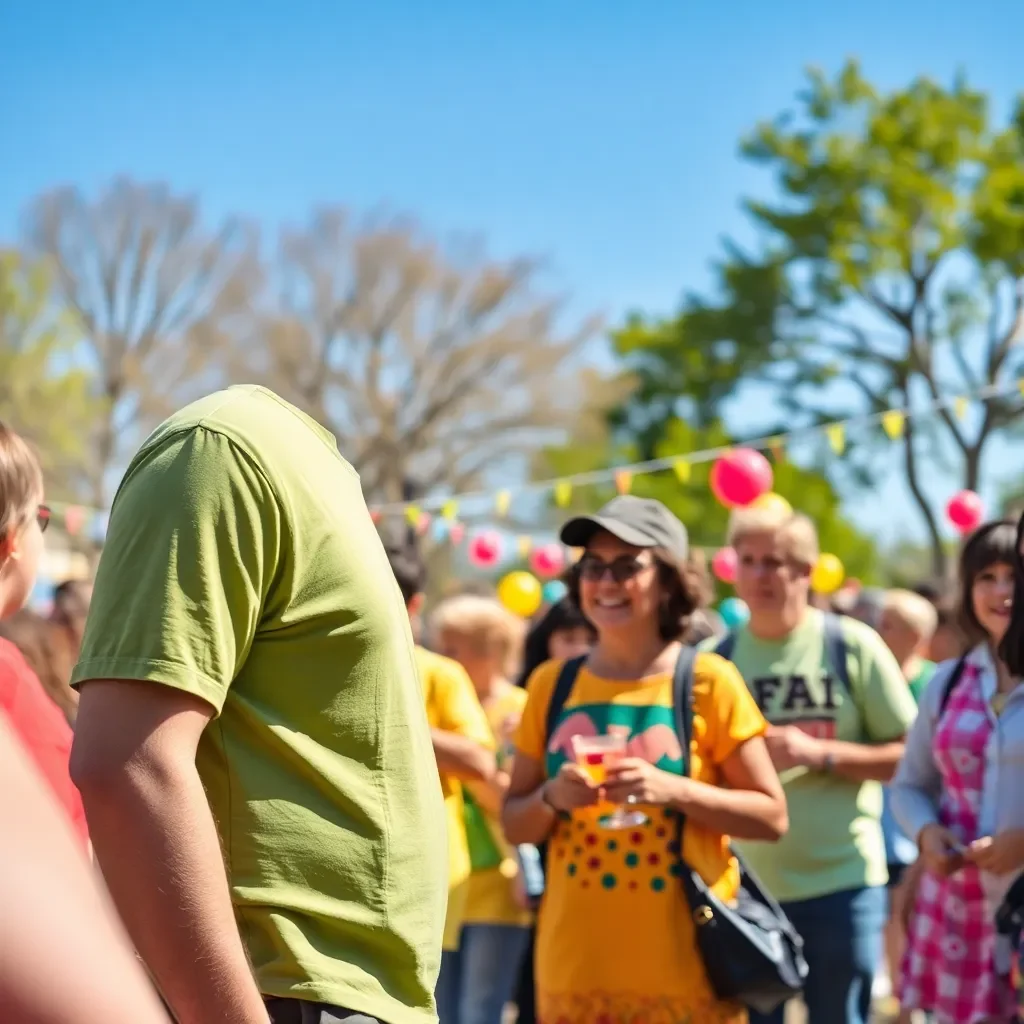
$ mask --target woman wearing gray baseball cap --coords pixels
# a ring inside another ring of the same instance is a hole
[[[683,635],[700,602],[702,581],[690,561],[686,528],[661,502],[621,495],[592,516],[572,518],[561,530],[563,543],[585,549],[571,576],[570,595],[596,630],[597,643],[584,663],[547,662],[533,673],[519,733],[503,825],[513,843],[547,843],[547,886],[538,923],[536,966],[539,1018],[573,1024],[700,1020],[704,1024],[741,1024],[747,1011],[714,997],[696,945],[693,922],[681,887],[674,824],[681,811],[686,815],[682,856],[726,900],[736,893],[739,874],[726,837],[776,840],[788,827],[785,799],[763,739],[766,724],[735,667],[713,654],[699,654],[695,664],[693,738],[688,777],[674,723],[671,679]]]

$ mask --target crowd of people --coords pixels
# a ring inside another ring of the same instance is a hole
[[[727,906],[757,877],[803,942],[802,996],[810,1024],[867,1024],[879,977],[889,978],[893,1016],[907,1023],[923,1012],[939,1024],[1001,1024],[1021,1018],[1016,922],[1024,871],[1024,686],[1024,566],[1016,523],[987,522],[962,545],[957,585],[819,596],[810,587],[819,552],[815,524],[782,505],[735,510],[726,541],[737,553],[736,592],[750,611],[746,624],[727,631],[708,609],[712,586],[683,524],[660,502],[624,495],[561,526],[561,542],[580,553],[566,575],[567,596],[525,623],[490,596],[465,592],[426,606],[427,574],[414,535],[380,536],[352,472],[326,430],[264,389],[240,386],[180,410],[145,442],[118,489],[94,586],[65,586],[46,620],[22,610],[32,588],[47,519],[39,462],[15,432],[0,426],[0,731],[5,830],[0,840],[0,1019],[13,1021],[322,1024],[502,1024],[514,1011],[520,1024],[783,1024],[787,1007],[757,1011],[723,994],[709,971],[683,881],[691,871]],[[678,727],[681,664],[691,665],[687,732]]]

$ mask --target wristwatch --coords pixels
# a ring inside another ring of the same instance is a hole
[[[821,770],[825,773],[831,774],[834,769],[835,760],[834,756],[831,752],[827,752],[824,756],[822,762]]]

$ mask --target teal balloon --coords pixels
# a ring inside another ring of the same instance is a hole
[[[725,625],[731,629],[745,624],[750,619],[749,610],[745,602],[736,597],[729,597],[722,601],[718,607],[718,611]]]
[[[542,594],[544,602],[548,604],[555,604],[567,595],[567,589],[566,584],[559,580],[550,580],[544,584]]]

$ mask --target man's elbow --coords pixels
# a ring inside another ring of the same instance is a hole
[[[777,842],[785,836],[789,828],[788,806],[785,795],[781,794],[774,799],[764,814],[760,817],[754,830],[759,834],[748,837],[759,841],[772,842]]]
[[[149,793],[155,798],[160,793],[173,788],[180,773],[181,766],[175,758],[170,758],[164,753],[158,754],[144,744],[137,747],[129,753],[118,749],[112,749],[88,736],[76,734],[73,743],[69,766],[71,778],[80,793],[88,811],[89,805],[99,802],[110,803]]]
[[[462,769],[459,773],[463,781],[475,783],[491,783],[497,775],[497,762],[494,752],[481,744],[475,743],[469,743],[464,755]]]
[[[78,789],[86,803],[123,788],[128,775],[128,767],[124,759],[96,743],[87,735],[76,733],[71,750],[69,768],[72,781]]]

